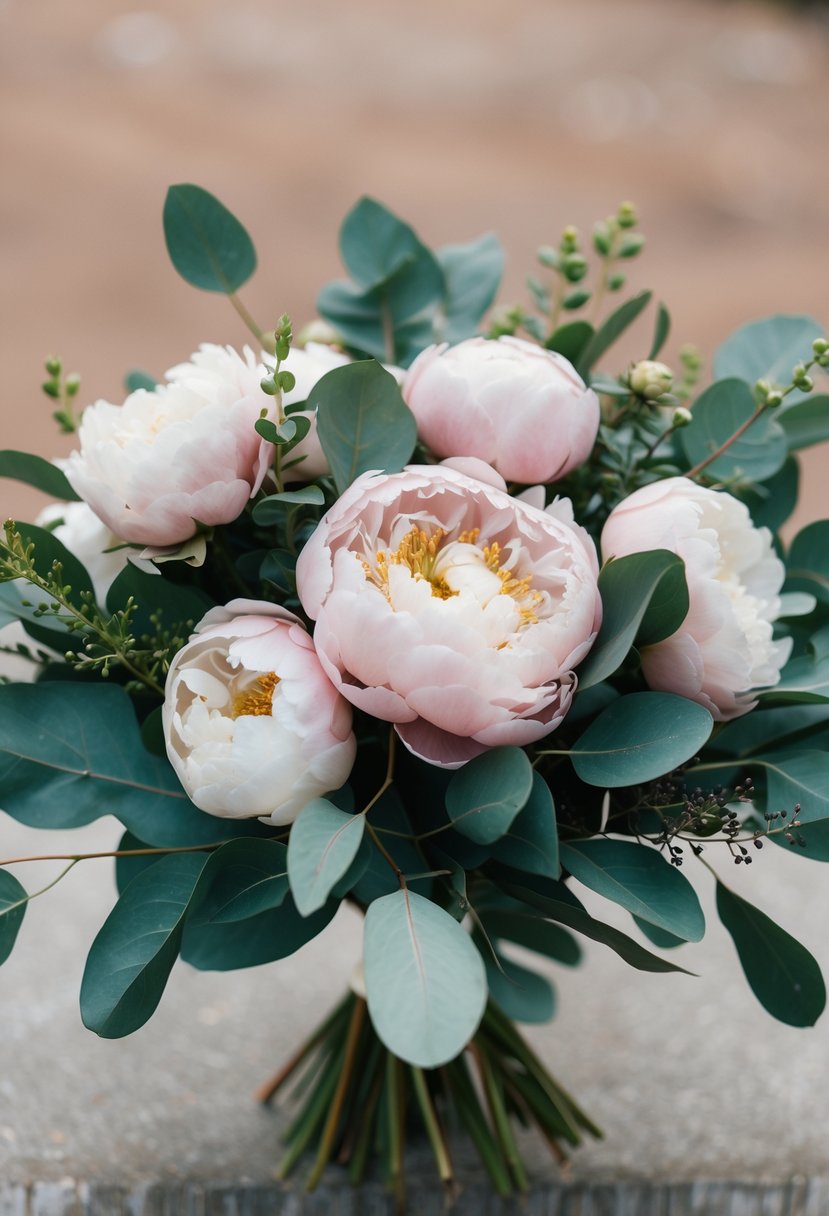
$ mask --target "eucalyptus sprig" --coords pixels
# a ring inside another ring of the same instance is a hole
[[[79,391],[81,382],[80,377],[77,373],[65,374],[61,358],[51,355],[44,363],[48,378],[42,382],[41,389],[57,406],[52,416],[63,433],[71,434],[77,431],[80,415],[75,411],[74,401]]]

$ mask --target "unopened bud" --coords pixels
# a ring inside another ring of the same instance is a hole
[[[62,368],[61,360],[57,357],[51,356],[45,362],[45,368],[49,375],[54,377],[60,375]]]
[[[679,429],[688,425],[692,420],[692,414],[690,410],[684,407],[677,407],[672,416],[672,428]]]
[[[771,391],[765,394],[765,405],[771,408],[775,408],[782,404],[783,396],[779,391]]]
[[[76,396],[79,390],[81,381],[80,377],[76,372],[66,377],[64,384],[66,394],[70,397]]]
[[[570,225],[563,232],[560,244],[561,252],[566,253],[574,252],[578,249],[579,236],[578,231],[574,226]]]
[[[628,376],[628,383],[633,392],[643,399],[653,401],[670,392],[673,386],[673,373],[667,365],[661,362],[650,360],[643,360],[633,366]]]
[[[626,229],[635,226],[637,219],[636,208],[632,202],[626,201],[619,206],[616,218],[619,227]]]
[[[812,391],[814,387],[814,380],[805,373],[796,379],[796,387],[803,392],[807,393]]]
[[[561,259],[561,269],[566,279],[570,282],[578,282],[587,275],[588,265],[586,259],[580,254],[576,253],[570,253]]]
[[[814,354],[819,356],[829,352],[829,341],[823,337],[813,340],[812,347]]]

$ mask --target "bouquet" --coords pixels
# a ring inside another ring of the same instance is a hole
[[[547,964],[576,965],[586,936],[644,972],[680,971],[673,948],[702,938],[706,925],[693,880],[715,874],[718,913],[752,989],[769,1014],[797,1027],[814,1024],[826,1002],[819,964],[794,937],[728,886],[727,864],[751,865],[766,846],[829,861],[829,521],[810,524],[786,547],[778,534],[798,500],[798,451],[829,437],[829,396],[815,388],[829,362],[829,342],[808,316],[777,316],[743,326],[715,352],[711,382],[700,391],[702,358],[684,346],[675,370],[659,360],[671,321],[659,303],[633,363],[613,355],[614,344],[651,306],[649,291],[624,299],[624,266],[644,245],[631,204],[596,225],[587,243],[569,226],[555,246],[541,246],[527,304],[494,306],[504,255],[493,235],[433,252],[391,211],[364,197],[344,219],[339,242],[348,277],[321,289],[317,319],[295,334],[288,314],[265,332],[237,295],[257,265],[249,233],[213,195],[191,184],[168,192],[163,227],[174,268],[196,288],[225,294],[251,333],[245,347],[205,345],[161,380],[131,371],[122,405],[99,400],[78,413],[79,379],[50,357],[44,389],[77,450],[55,463],[13,449],[0,452],[0,474],[35,485],[57,501],[32,524],[7,520],[0,548],[2,649],[27,661],[31,679],[0,685],[0,799],[4,813],[30,826],[62,830],[114,814],[125,830],[114,856],[119,897],[89,950],[79,999],[84,1025],[105,1038],[131,1034],[153,1014],[177,956],[197,968],[225,970],[276,962],[324,930],[344,899],[364,913],[363,961],[345,997],[259,1095],[295,1094],[281,1176],[310,1154],[309,1188],[335,1160],[359,1183],[375,1155],[402,1206],[406,1134],[424,1131],[446,1187],[454,1187],[453,1144],[465,1135],[502,1196],[528,1187],[516,1126],[535,1126],[557,1160],[599,1128],[549,1072],[515,1024],[547,1021],[554,1008]],[[0,963],[15,946],[29,899],[23,858],[0,858]],[[568,884],[571,877],[632,916],[628,933],[589,913]],[[74,854],[49,886],[88,856]]]

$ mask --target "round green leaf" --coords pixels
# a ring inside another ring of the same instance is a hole
[[[531,792],[528,800],[492,848],[492,856],[505,863],[526,872],[557,878],[559,873],[558,837],[554,801],[547,782],[533,770]]]
[[[289,892],[279,906],[247,919],[221,922],[204,920],[198,907],[186,921],[181,946],[181,956],[184,961],[200,970],[226,971],[262,965],[290,956],[320,933],[332,919],[339,905],[333,900],[308,917],[301,916]]]
[[[198,903],[193,909],[201,921],[208,923],[225,923],[246,920],[281,905],[288,894],[287,849],[283,843],[273,840],[256,840],[243,838],[230,841],[211,854],[200,878]]]
[[[561,846],[562,862],[575,878],[591,889],[625,908],[636,916],[683,940],[699,942],[705,934],[705,920],[697,895],[691,883],[654,848],[632,841],[620,841],[600,838],[573,842]]]
[[[18,880],[6,870],[0,870],[0,964],[6,961],[12,950],[24,916],[28,900],[28,894]]]
[[[532,1024],[545,1023],[553,1017],[555,1009],[555,993],[552,985],[546,978],[499,953],[497,963],[488,953],[485,959],[486,976],[490,996],[508,1017],[517,1021]]]
[[[533,785],[533,770],[526,753],[518,747],[496,747],[470,761],[454,773],[446,791],[446,809],[454,827],[464,835],[480,844],[490,844],[502,837],[529,799]]]
[[[503,275],[505,252],[495,234],[489,233],[469,243],[444,247],[437,252],[437,259],[444,273],[446,293],[439,326],[439,339],[455,344],[474,335],[481,319],[494,300]]]
[[[155,1011],[178,953],[187,909],[206,859],[204,853],[168,855],[140,874],[128,885],[99,932],[89,952],[81,986],[81,1014],[85,1026],[105,1038],[121,1038],[141,1027]]]
[[[823,604],[829,603],[829,520],[821,520],[808,525],[795,536],[786,560],[787,572],[786,590],[802,590],[813,594]]]
[[[752,385],[759,379],[765,379],[774,384],[789,385],[794,366],[810,357],[812,343],[815,338],[824,336],[824,332],[816,321],[809,316],[780,314],[746,324],[736,330],[716,351],[713,360],[714,378],[738,377]],[[785,400],[790,404],[801,399],[805,396],[795,389]]]
[[[717,381],[702,393],[693,406],[691,423],[679,432],[679,441],[690,466],[695,466],[716,452],[757,410],[751,387],[743,381],[731,378]],[[746,431],[706,468],[706,474],[720,480],[735,478],[763,481],[777,472],[784,464],[788,451],[786,436],[772,411],[766,411],[750,424]]]
[[[203,290],[228,294],[237,291],[254,273],[257,264],[254,246],[245,228],[221,202],[206,190],[191,184],[179,184],[169,188],[164,205],[163,224],[168,252],[175,268],[186,281]]]
[[[456,1057],[474,1035],[484,1011],[487,996],[484,964],[470,937],[447,911],[409,890],[402,889],[374,901],[367,911],[365,923],[364,967],[369,1011],[377,1034],[388,1049],[403,1060],[423,1068],[437,1067]]]
[[[336,884],[348,871],[359,850],[365,827],[365,816],[361,814],[349,814],[340,810],[323,798],[315,798],[304,807],[292,826],[287,849],[287,865],[291,891],[298,910],[303,915],[309,915],[322,907]]]
[[[601,712],[571,749],[570,756],[577,775],[588,784],[606,788],[616,788],[642,783],[665,775],[694,756],[709,738],[713,724],[712,716],[703,706],[673,694],[657,692],[642,692],[620,697]]]
[[[800,1027],[813,1025],[824,1010],[826,998],[825,986],[818,963],[806,948],[762,912],[717,881],[717,910],[722,922],[734,941],[745,975],[757,999],[773,1017],[789,1025]]]

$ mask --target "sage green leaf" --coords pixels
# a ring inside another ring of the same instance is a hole
[[[643,972],[682,972],[687,975],[691,973],[664,958],[654,955],[620,930],[593,917],[571,891],[562,883],[504,869],[496,877],[502,891],[535,908],[546,916],[594,941],[608,947],[632,966]]]
[[[811,744],[811,738],[817,733],[822,733],[829,729],[829,704],[822,702],[802,704],[786,704],[771,708],[764,708],[763,704],[749,714],[737,718],[724,725],[710,741],[707,748],[711,753],[735,760],[761,753],[766,746],[779,747],[783,741],[795,735],[800,746],[820,748],[820,743]]]
[[[320,933],[332,919],[339,905],[334,899],[308,917],[301,916],[289,892],[279,906],[249,918],[237,921],[205,921],[197,908],[186,921],[181,948],[181,959],[199,970],[226,971],[262,965],[287,957],[297,951]]]
[[[790,384],[793,367],[811,357],[813,339],[824,336],[821,326],[809,316],[780,314],[743,325],[731,334],[715,353],[713,361],[714,379],[737,377],[752,385],[759,379],[764,379],[773,384],[784,386]],[[795,390],[785,398],[790,404],[805,397],[799,390]]]
[[[199,882],[198,900],[193,909],[202,923],[226,923],[246,920],[280,906],[288,895],[287,848],[283,843],[273,840],[255,840],[243,838],[229,841],[210,855]]]
[[[311,485],[300,489],[275,493],[259,501],[254,508],[253,515],[255,522],[264,526],[268,526],[284,518],[284,504],[323,506],[325,501],[323,491],[317,486]]]
[[[705,919],[696,893],[690,882],[653,847],[634,842],[596,838],[571,842],[561,846],[562,863],[576,879],[595,892],[625,908],[636,916],[685,941],[700,941],[705,934]]]
[[[829,701],[829,657],[816,661],[810,656],[799,656],[789,662],[783,670],[778,684],[760,693],[763,704],[782,702],[811,703],[820,703]]]
[[[515,871],[505,869],[497,874],[496,880],[503,891],[524,903],[536,908],[546,916],[597,942],[606,945],[630,965],[640,970],[651,972],[677,971],[691,974],[684,969],[652,953],[622,932],[591,916],[576,897],[563,883],[542,879]]]
[[[443,279],[433,257],[419,239],[411,227],[374,199],[364,195],[346,216],[340,230],[340,250],[345,266],[356,283],[368,289],[387,283],[405,269],[417,271],[419,292],[411,303],[410,317],[443,293]]]
[[[717,881],[716,900],[720,919],[734,941],[745,975],[754,994],[766,1010],[778,1020],[789,1025],[801,1027],[814,1025],[825,1007],[826,997],[825,985],[817,962],[806,948],[762,912]]]
[[[515,907],[482,909],[479,917],[488,936],[495,939],[505,939],[568,966],[576,966],[582,959],[581,946],[571,933],[560,925],[542,917],[528,908],[522,911],[516,900]]]
[[[423,856],[412,839],[414,831],[396,789],[390,787],[369,812],[369,821],[380,837],[383,847],[404,875],[422,873],[428,866]],[[399,889],[399,881],[388,860],[373,842],[364,837],[369,849],[368,866],[353,888],[352,893],[361,904],[368,905],[374,900]],[[428,897],[432,884],[430,879],[417,879],[408,884],[419,893]]]
[[[519,869],[557,879],[560,871],[555,807],[552,794],[546,782],[537,771],[533,771],[531,791],[528,800],[502,835],[497,840],[492,850],[492,856],[505,863]]]
[[[670,314],[664,304],[660,302],[658,306],[653,341],[646,359],[651,360],[657,359],[669,335],[671,324]]]
[[[403,399],[394,377],[372,359],[349,364],[326,373],[317,383],[309,396],[309,407],[317,410],[317,433],[340,494],[361,474],[370,470],[399,472],[409,460],[416,444],[417,429],[414,417]]]
[[[640,931],[656,946],[661,949],[671,949],[686,944],[684,939],[673,934],[635,915],[633,919]]]
[[[794,538],[786,560],[787,573],[786,590],[801,590],[813,594],[823,604],[829,603],[829,520],[821,520],[806,526]]]
[[[29,896],[19,881],[8,871],[0,870],[0,965],[7,960],[14,946],[26,909]]]
[[[0,477],[9,478],[34,487],[55,499],[63,501],[79,501],[79,497],[72,488],[65,475],[56,465],[37,455],[15,450],[1,450],[0,455]]]
[[[583,375],[591,370],[594,365],[646,308],[652,297],[651,291],[644,291],[624,303],[615,310],[597,330],[581,353],[576,366],[578,371]]]
[[[763,766],[766,776],[766,804],[768,812],[786,811],[789,823],[796,817],[801,825],[795,834],[805,842],[804,855],[812,860],[829,861],[829,757],[825,751],[805,750],[795,752],[764,755],[754,761]],[[778,833],[770,838],[788,849],[789,843],[783,833]],[[779,819],[773,826],[780,827]]]
[[[365,816],[349,814],[340,810],[323,798],[315,798],[304,807],[291,827],[287,852],[287,863],[290,886],[297,908],[302,915],[310,915],[324,905],[336,883],[345,875],[355,858],[360,847],[365,826]]]
[[[81,1014],[85,1026],[105,1038],[121,1038],[143,1026],[157,1007],[179,950],[187,908],[206,860],[204,854],[179,854],[167,856],[135,878],[124,891],[93,942],[87,960],[81,986]]]
[[[707,741],[714,723],[710,713],[701,705],[673,694],[652,692],[639,692],[620,697],[605,708],[571,748],[570,757],[577,775],[588,784],[606,788],[619,788],[652,780],[668,773],[694,756]]]
[[[437,253],[437,260],[443,272],[445,283],[445,297],[441,316],[438,320],[439,339],[453,345],[474,335],[481,319],[494,300],[503,275],[504,265],[504,251],[497,237],[490,233],[468,243],[443,247]]]
[[[491,749],[465,764],[453,774],[446,792],[446,810],[455,828],[465,836],[480,844],[490,844],[502,837],[529,798],[533,787],[533,770],[527,754],[519,747],[505,746]]]
[[[254,273],[257,263],[255,250],[250,237],[241,223],[217,198],[202,188],[191,184],[179,184],[169,188],[164,205],[163,222],[165,239],[169,255],[177,272],[193,286],[208,291],[231,294],[239,289]]]
[[[731,378],[717,381],[702,393],[693,406],[691,423],[679,432],[679,441],[689,465],[694,467],[713,454],[743,425],[756,414],[757,408],[751,388],[742,380]],[[788,448],[785,434],[772,411],[766,411],[751,422],[746,431],[706,468],[706,475],[718,480],[737,478],[761,482],[778,472],[786,460]]]
[[[78,827],[112,813],[140,839],[153,846],[168,847],[214,843],[233,836],[265,833],[264,825],[220,819],[202,813],[187,799],[169,763],[145,751],[129,697],[118,685],[46,682],[35,685],[14,684],[0,687],[0,794],[3,809],[18,821],[33,827],[54,829]]]
[[[598,575],[603,608],[602,626],[590,652],[579,668],[579,688],[583,691],[612,675],[622,663],[636,640],[641,644],[653,644],[669,636],[678,629],[688,612],[688,593],[683,559],[666,550],[656,549],[609,560]]]
[[[592,326],[589,322],[582,320],[566,323],[558,327],[545,343],[547,349],[558,352],[570,361],[574,366],[578,366],[583,353],[592,339],[595,332]]]
[[[497,963],[488,952],[484,959],[489,995],[510,1019],[529,1024],[547,1023],[553,1016],[555,1009],[555,993],[552,985],[546,978],[499,953]]]
[[[774,533],[789,519],[797,504],[799,492],[800,470],[798,460],[792,456],[788,456],[781,468],[771,477],[739,488],[738,496],[748,507],[756,527],[767,527]]]
[[[158,380],[150,374],[140,369],[133,369],[127,373],[124,379],[124,386],[129,394],[138,390],[153,391],[158,387]]]
[[[777,419],[785,434],[790,452],[799,451],[826,441],[829,437],[829,394],[812,394],[791,406],[780,409],[777,414]]]
[[[389,316],[383,293],[380,289],[364,291],[348,282],[336,281],[324,286],[318,294],[316,305],[318,313],[333,325],[344,344],[377,359],[390,361],[397,352],[397,340],[394,331],[384,324],[384,318]]]
[[[487,993],[484,964],[470,937],[447,911],[410,890],[402,889],[374,901],[366,912],[364,951],[365,978],[369,1012],[377,1034],[388,1049],[404,1061],[423,1068],[439,1067],[458,1055],[474,1035],[485,1009]]]

